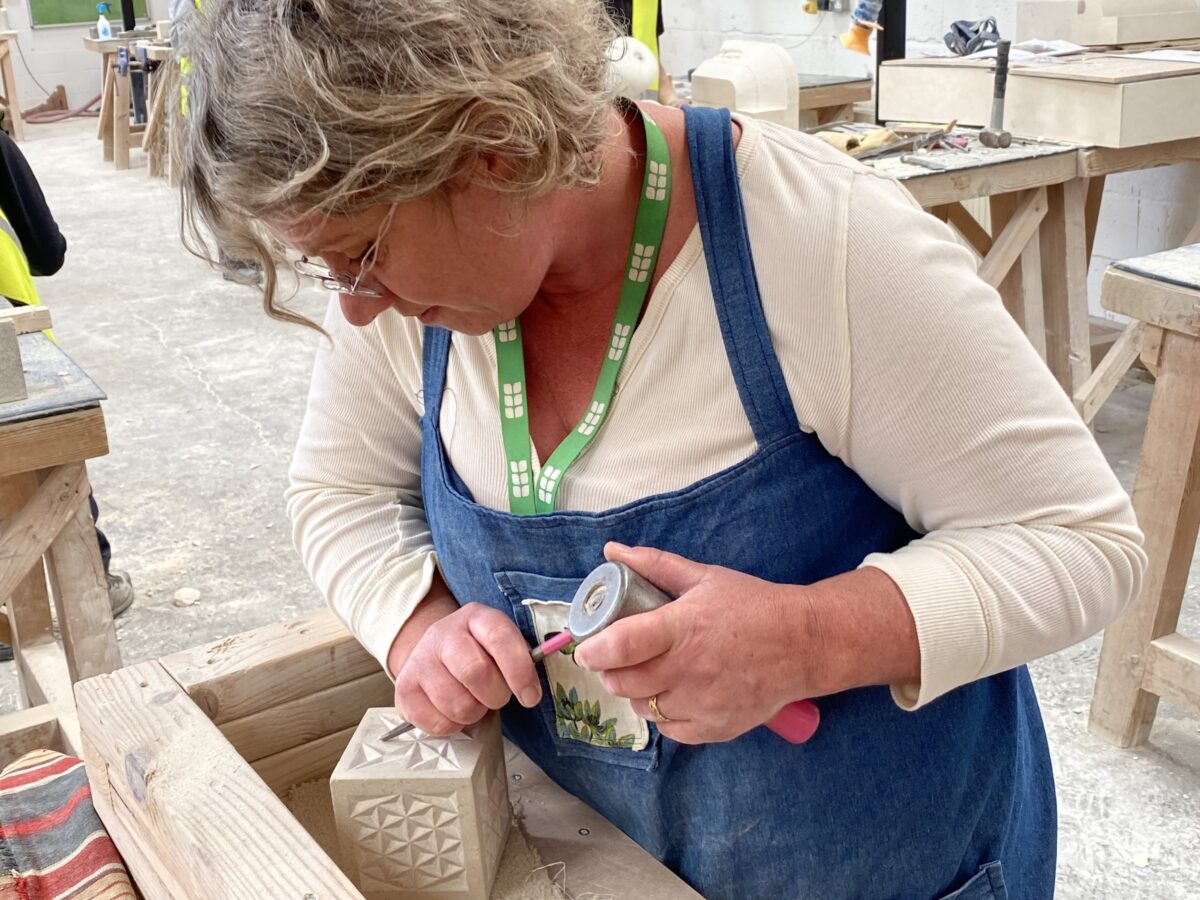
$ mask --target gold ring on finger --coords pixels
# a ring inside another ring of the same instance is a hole
[[[648,704],[655,721],[663,723],[674,721],[660,712],[658,705],[658,697],[655,695],[649,698]]]

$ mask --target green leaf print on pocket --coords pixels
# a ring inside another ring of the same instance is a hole
[[[621,749],[632,749],[636,736],[632,734],[618,736],[616,730],[617,718],[601,719],[602,711],[599,701],[580,700],[576,688],[566,691],[561,683],[555,682],[554,701],[557,728],[559,736],[565,739],[581,740],[596,746]]]

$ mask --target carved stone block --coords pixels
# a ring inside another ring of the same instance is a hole
[[[385,743],[378,738],[401,721],[393,709],[369,709],[329,780],[345,872],[369,900],[416,898],[423,900],[488,900],[511,823],[506,771],[498,716],[494,713],[457,735],[436,738],[416,729]]]

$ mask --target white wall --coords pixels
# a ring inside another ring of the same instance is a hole
[[[837,39],[849,24],[849,14],[827,13],[816,17],[803,13],[801,0],[663,0],[665,29],[661,47],[667,71],[684,73],[716,53],[725,39],[771,40],[789,49],[800,72],[830,74],[873,74],[873,60],[844,50]],[[1093,314],[1103,314],[1098,301],[1099,280],[1108,261],[1154,252],[1180,244],[1193,224],[1200,219],[1200,163],[1109,177],[1089,280]],[[916,56],[923,45],[940,44],[951,21],[995,15],[1002,35],[1014,34],[1017,0],[909,0],[907,9],[909,53]]]
[[[34,82],[31,72],[42,86],[51,91],[59,84],[65,85],[69,104],[75,108],[101,92],[100,56],[85,49],[82,42],[91,25],[32,28],[28,0],[5,0],[10,28],[18,33],[13,62],[17,83],[17,92],[22,109],[34,106],[45,99],[45,94]],[[148,8],[151,20],[166,18],[168,0],[149,0]],[[110,0],[117,12],[109,14],[115,30],[120,28],[119,2]]]

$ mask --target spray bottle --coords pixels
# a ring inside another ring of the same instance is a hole
[[[109,3],[102,3],[97,4],[97,10],[99,14],[96,27],[97,31],[97,38],[101,40],[113,38],[111,25],[105,14],[110,8]]]

